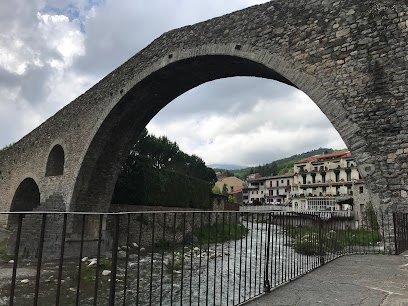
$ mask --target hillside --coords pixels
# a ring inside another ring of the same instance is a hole
[[[249,174],[254,173],[259,173],[263,176],[277,175],[282,174],[293,171],[293,167],[294,163],[300,160],[316,155],[326,154],[331,153],[337,151],[344,151],[348,149],[336,150],[329,148],[320,148],[285,158],[277,160],[267,164],[235,170],[225,170],[225,172],[231,172],[237,177],[241,179],[245,179]],[[219,171],[221,169],[216,169]]]

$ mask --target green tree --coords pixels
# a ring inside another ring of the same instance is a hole
[[[224,184],[222,190],[222,194],[227,195],[228,195],[228,188],[226,184]]]

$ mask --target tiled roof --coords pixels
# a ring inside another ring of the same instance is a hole
[[[293,177],[294,175],[294,173],[286,173],[286,174],[274,176],[270,176],[260,177],[255,179],[249,180],[250,182],[261,181],[267,180],[270,179],[284,178]]]
[[[309,157],[304,159],[297,162],[295,163],[297,164],[301,163],[314,162],[326,160],[328,159],[343,158],[352,157],[351,152],[347,151],[348,152],[336,152],[324,155],[321,155]]]

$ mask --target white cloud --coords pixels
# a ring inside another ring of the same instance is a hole
[[[304,93],[286,85],[267,80],[257,80],[261,83],[266,82],[270,86],[289,91],[286,97],[276,98],[272,96],[265,100],[262,93],[254,91],[240,111],[229,112],[229,108],[234,108],[233,101],[224,107],[222,113],[215,109],[209,114],[202,114],[198,105],[197,111],[191,111],[186,119],[174,115],[171,107],[179,101],[172,102],[155,118],[149,123],[148,128],[154,135],[163,135],[165,130],[166,136],[177,142],[182,150],[201,156],[208,164],[219,163],[230,163],[246,165],[253,165],[269,162],[273,160],[320,147],[345,148],[344,144],[337,132],[315,103]],[[199,96],[211,90],[219,82],[224,84],[228,80],[220,80],[210,84],[205,84],[177,99],[193,101]],[[244,81],[250,81],[250,78],[240,78],[240,84]],[[238,92],[247,90],[245,88],[236,87]],[[159,120],[164,116],[168,120]]]

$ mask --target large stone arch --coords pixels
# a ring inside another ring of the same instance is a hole
[[[310,96],[331,121],[349,147],[353,147],[354,142],[364,143],[363,139],[354,136],[359,128],[350,121],[340,101],[337,101],[326,92],[317,78],[303,73],[299,67],[287,63],[277,54],[273,54],[268,51],[246,45],[232,44],[211,44],[188,50],[175,50],[171,54],[159,59],[150,67],[135,78],[128,81],[123,90],[123,95],[113,106],[111,111],[105,118],[89,146],[88,151],[81,166],[74,194],[72,209],[77,210],[89,209],[99,211],[104,211],[108,209],[119,170],[135,140],[146,125],[160,110],[178,96],[195,87],[209,81],[222,78],[237,76],[249,76],[265,78],[279,81],[300,89]]]

